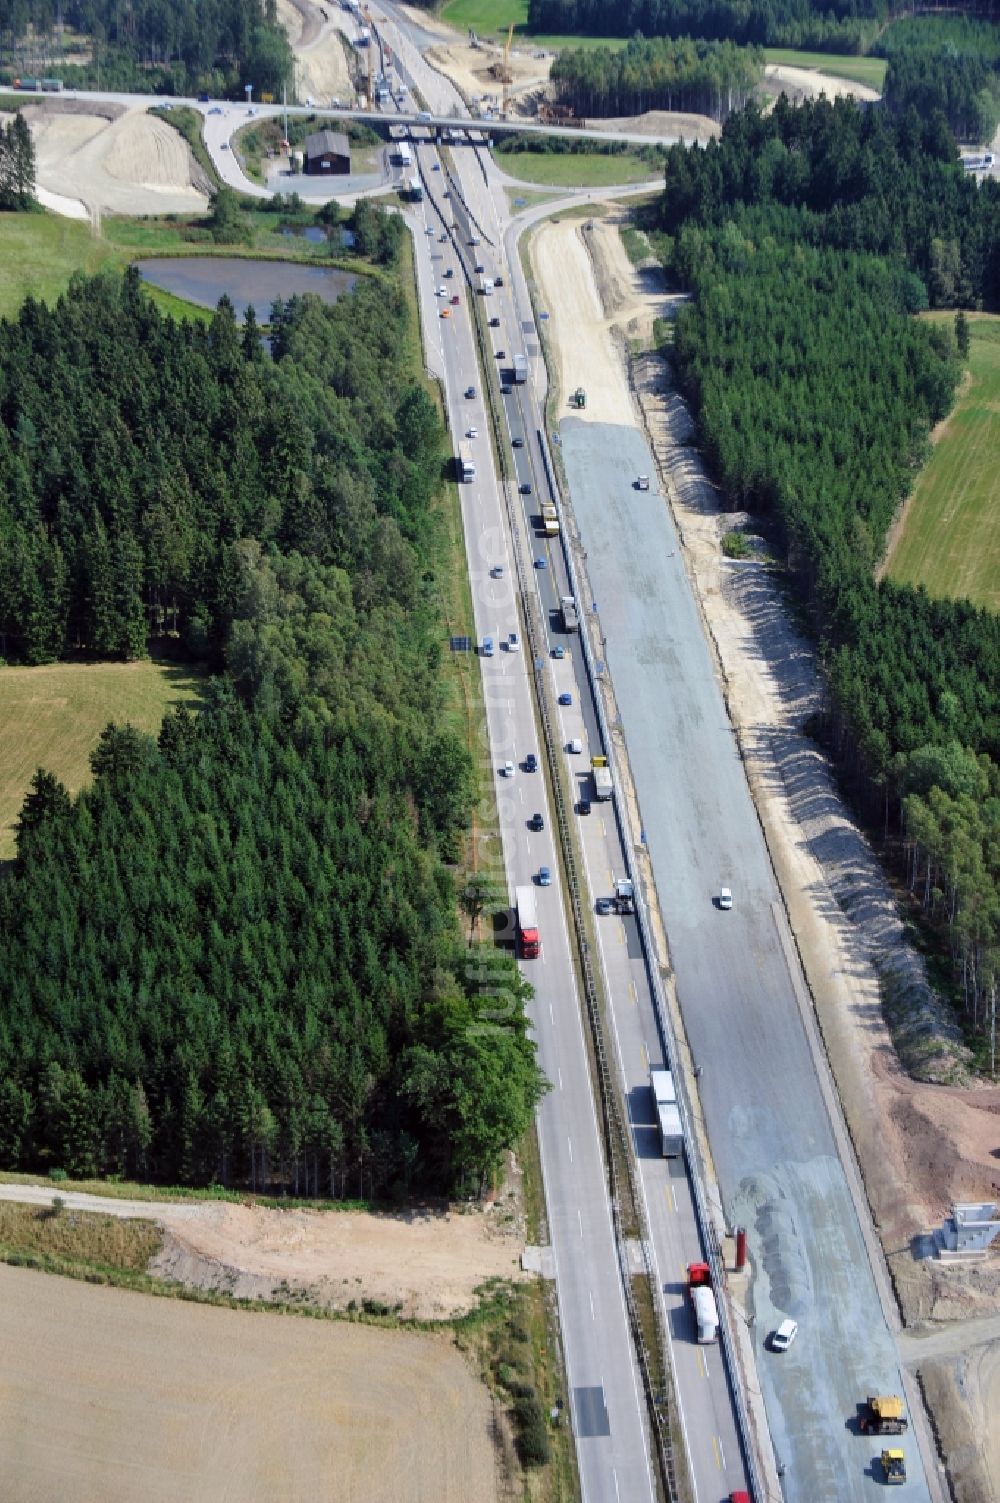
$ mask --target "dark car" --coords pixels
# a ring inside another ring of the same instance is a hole
[[[506,351],[503,349],[501,349],[496,352],[496,360],[502,360],[506,359]]]
[[[489,326],[493,328],[500,328],[500,318],[497,316],[493,316],[489,322]]]
[[[532,831],[537,832],[544,830],[544,820],[541,812],[535,812],[528,822],[529,827]]]
[[[501,395],[510,395],[513,389],[509,383],[503,382],[500,387]]]
[[[558,697],[558,702],[560,706],[568,706],[572,705],[572,694],[568,692],[563,692]]]
[[[525,759],[525,771],[530,773],[537,771],[538,764],[536,755],[533,753],[528,753]]]
[[[528,496],[532,494],[532,484],[526,482],[519,485],[519,492],[521,495]]]
[[[480,264],[476,264],[475,269],[475,274],[480,274],[484,273],[485,269],[484,265]]]
[[[578,815],[589,815],[591,812],[591,801],[587,798],[581,798],[576,805]]]
[[[512,440],[512,448],[519,449],[524,447],[524,438],[516,435]]]
[[[547,561],[544,557],[539,557],[534,560],[534,566],[536,570],[546,570],[548,566]]]

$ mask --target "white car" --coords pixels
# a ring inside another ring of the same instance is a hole
[[[786,1352],[796,1338],[798,1331],[798,1325],[796,1321],[789,1319],[782,1322],[772,1335],[771,1340],[771,1349],[775,1352]]]
[[[508,640],[508,652],[516,652],[520,650],[520,640],[517,632],[510,632]]]
[[[731,910],[733,906],[733,896],[731,890],[727,887],[722,887],[719,892],[718,903],[719,909],[725,911]]]
[[[466,433],[466,437],[470,439],[474,439],[478,437],[478,428],[475,426],[471,426]]]
[[[515,773],[514,763],[509,759],[505,761],[500,770],[501,775],[508,778],[513,778]]]
[[[437,290],[437,297],[445,297],[448,295],[446,286],[440,285]]]

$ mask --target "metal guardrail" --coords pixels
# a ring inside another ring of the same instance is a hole
[[[614,798],[615,816],[627,871],[636,899],[636,916],[657,1024],[667,1061],[674,1065],[680,1053],[657,967],[645,896],[633,860],[633,841],[626,826],[620,798]],[[694,1116],[685,1076],[674,1067],[674,1075],[697,1218],[701,1230],[714,1287],[721,1292],[726,1288],[723,1264],[715,1227],[704,1192],[706,1169],[694,1127]],[[762,1501],[767,1495],[754,1448],[727,1298],[719,1300],[721,1346],[730,1381],[745,1464],[753,1495]],[[581,625],[581,643],[604,752],[608,758],[616,788],[622,788],[621,771],[606,716],[585,621]],[[571,591],[579,602],[582,598],[571,547],[566,532],[564,507],[559,496],[546,436],[540,430],[539,439],[549,483],[557,497],[556,504],[560,520],[560,538]],[[674,1370],[669,1340],[666,1344],[672,1374]]]

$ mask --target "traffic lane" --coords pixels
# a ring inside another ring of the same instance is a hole
[[[687,1293],[686,1266],[703,1255],[691,1191],[683,1158],[664,1159],[649,1086],[649,1067],[663,1062],[650,1008],[637,1006],[638,997],[649,995],[642,951],[631,957],[627,945],[627,926],[634,926],[634,920],[609,916],[596,920],[597,945],[607,996],[615,1001],[608,1012],[637,1165],[639,1191],[645,1206],[650,1252],[658,1298],[671,1342],[671,1356],[677,1380],[677,1405],[697,1498],[712,1497],[745,1487],[746,1483],[727,1375],[720,1349],[698,1347]],[[600,868],[606,861],[607,845],[601,840],[584,840],[584,858],[592,890],[597,890]],[[598,821],[591,821],[587,833],[595,829]]]
[[[635,431],[604,426],[575,440],[584,424],[564,423],[564,449],[580,528],[590,548],[595,585],[608,599],[602,622],[659,891],[687,1034],[701,1075],[700,1094],[728,1219],[747,1226],[755,1269],[754,1299],[762,1329],[775,1312],[795,1316],[805,1327],[796,1348],[814,1359],[808,1383],[783,1384],[773,1362],[765,1367],[761,1381],[772,1425],[786,1434],[796,1480],[786,1485],[789,1497],[827,1497],[831,1478],[843,1474],[841,1497],[867,1497],[872,1486],[843,1427],[853,1385],[878,1378],[898,1387],[898,1370],[807,1044],[786,954],[771,910],[778,896],[711,660],[665,506],[623,489],[624,472],[650,467],[647,448]],[[721,913],[714,900],[722,880],[734,888],[734,912]],[[844,1313],[826,1314],[837,1287]],[[858,1352],[864,1352],[868,1380],[857,1371]]]
[[[621,1495],[652,1499],[641,1406],[627,1328],[590,1087],[579,1002],[574,992],[568,932],[557,890],[539,890],[539,923],[546,922],[541,960],[523,967],[537,994],[530,1010],[536,1019],[540,1066],[550,1079],[569,1088],[562,1115],[544,1101],[539,1116],[550,1230],[559,1268],[559,1295],[569,1374],[574,1385],[571,1395],[585,1496],[599,1498]],[[534,719],[522,654],[507,654],[484,662],[484,694],[492,748],[515,758],[523,747],[534,743]],[[543,778],[529,800],[523,795],[527,775],[517,774],[520,791],[505,787],[498,800],[505,859],[514,884],[528,879],[541,853],[553,850]],[[472,483],[461,487],[467,541],[485,524],[491,536],[485,547],[470,549],[473,558],[494,557],[501,506],[489,459]],[[459,322],[447,347],[450,379],[469,370],[472,333]],[[537,804],[546,814],[547,834],[532,840],[524,819]],[[482,603],[474,592],[478,631],[497,616],[482,616]],[[608,1434],[586,1432],[600,1428],[605,1415]],[[568,1132],[565,1106],[571,1108]]]

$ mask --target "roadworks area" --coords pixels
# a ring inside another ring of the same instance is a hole
[[[653,260],[638,268],[627,258],[618,228],[626,211],[607,204],[588,219],[552,221],[535,233],[530,252],[542,305],[548,309],[547,343],[555,409],[561,415],[584,370],[588,407],[572,411],[575,420],[642,425],[650,440],[683,545],[685,561],[710,635],[753,794],[763,823],[904,1324],[901,1346],[908,1365],[919,1374],[958,1503],[984,1503],[1000,1492],[1000,1252],[983,1263],[945,1265],[929,1255],[929,1234],[958,1200],[1000,1200],[1000,1090],[975,1085],[957,1028],[933,997],[918,956],[909,944],[887,879],[837,794],[831,766],[803,728],[820,705],[821,688],[810,646],[794,629],[781,592],[781,578],[758,538],[749,561],[730,561],[720,545],[727,529],[752,525],[750,517],[728,512],[703,468],[690,414],[673,380],[668,358],[649,352],[654,319],[672,319],[680,299],[667,292]],[[884,1020],[883,995],[892,998],[892,1033]]]

